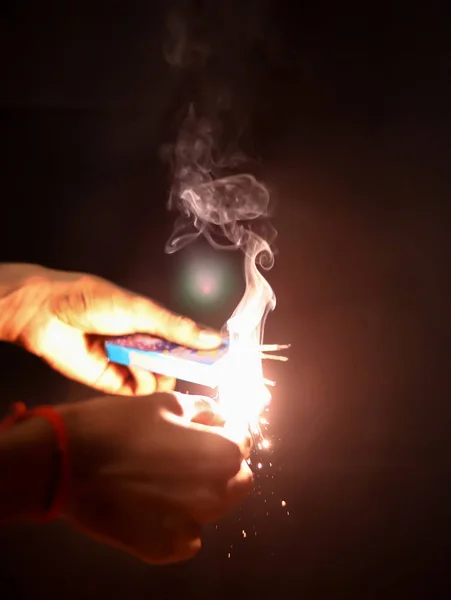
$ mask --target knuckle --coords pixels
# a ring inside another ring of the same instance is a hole
[[[159,564],[170,564],[192,559],[197,555],[201,548],[201,538],[197,538],[190,541],[186,541],[180,542],[174,541],[171,546],[171,550],[166,552],[159,560]]]
[[[54,313],[62,320],[70,323],[73,316],[85,313],[89,311],[91,307],[93,298],[93,290],[95,282],[94,278],[89,275],[80,275],[75,281],[61,287],[60,293],[57,293],[52,300],[52,308]]]
[[[164,562],[169,563],[187,560],[195,556],[201,548],[201,528],[198,523],[190,519],[174,517],[172,526],[170,530],[165,529],[164,542],[161,547],[163,551],[159,559]]]
[[[237,471],[239,471],[241,465],[242,459],[241,449],[240,448],[238,444],[230,440],[226,439],[228,449],[228,453],[231,461],[237,466]]]
[[[196,537],[196,538],[185,544],[184,555],[186,560],[193,558],[200,552],[202,545],[201,539],[200,537]]]
[[[100,282],[100,279],[95,277],[95,276],[88,274],[83,273],[75,277],[74,283],[79,286],[82,287],[89,287],[95,284],[96,283]]]
[[[240,502],[247,496],[252,492],[253,486],[253,479],[252,475],[244,477],[236,476],[230,480],[227,485],[227,509],[234,505]]]
[[[221,434],[215,433],[210,434],[218,438],[215,445],[216,447],[215,458],[218,464],[223,466],[228,475],[234,475],[240,471],[242,457],[240,449],[238,445],[230,440],[225,438]]]
[[[120,292],[123,299],[126,302],[130,305],[133,312],[138,315],[143,314],[150,312],[155,312],[155,307],[151,301],[141,296],[137,295],[133,295],[126,291],[121,289]]]

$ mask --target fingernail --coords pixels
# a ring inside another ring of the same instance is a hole
[[[198,335],[198,338],[200,342],[210,345],[215,346],[217,346],[221,344],[222,340],[221,336],[217,333],[210,331],[205,330],[201,330]]]

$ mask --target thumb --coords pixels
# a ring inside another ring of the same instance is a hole
[[[157,304],[145,298],[137,298],[135,301],[134,324],[134,331],[139,332],[153,334],[172,342],[193,348],[204,349],[213,349],[221,345],[222,339],[219,333],[207,328],[201,326],[189,318],[176,314]]]
[[[222,426],[224,423],[218,412],[218,407],[216,402],[209,397],[199,395],[183,394],[179,392],[174,392],[183,411],[183,417],[187,420],[199,424],[211,426]]]
[[[45,336],[41,336],[39,344],[32,349],[37,355],[42,357],[53,368],[68,377],[89,386],[110,394],[123,395],[147,395],[153,393],[161,384],[165,385],[168,382],[160,382],[153,374],[143,370],[110,363],[103,350],[103,346],[100,340],[87,340],[83,333],[57,321],[53,321],[46,329]]]
[[[219,333],[200,326],[189,318],[175,314],[154,302],[109,283],[88,277],[79,280],[78,285],[58,299],[53,305],[54,310],[60,320],[89,334],[110,335],[123,335],[135,333],[148,333],[185,346],[201,349],[214,349],[221,344],[222,339]]]

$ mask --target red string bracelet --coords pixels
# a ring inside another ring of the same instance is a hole
[[[46,419],[52,427],[56,437],[58,456],[58,474],[49,505],[41,514],[33,515],[33,520],[40,522],[47,522],[55,519],[59,517],[64,507],[68,494],[70,479],[69,442],[66,426],[63,419],[59,412],[55,410],[52,406],[42,406],[27,410],[25,404],[19,402],[14,405],[14,413],[5,419],[0,424],[0,433],[19,422],[35,416]]]

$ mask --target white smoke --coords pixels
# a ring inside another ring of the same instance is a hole
[[[209,45],[203,40],[194,38],[188,26],[187,17],[180,10],[174,9],[169,14],[166,23],[166,35],[163,47],[163,53],[166,60],[171,66],[181,68],[202,68],[205,64],[210,53]]]
[[[173,154],[174,179],[168,205],[170,209],[178,209],[180,213],[174,232],[167,244],[166,252],[173,253],[202,235],[217,249],[240,249],[245,254],[244,267],[246,286],[244,295],[235,311],[231,322],[246,328],[249,334],[253,331],[259,344],[262,339],[264,323],[267,313],[275,307],[275,296],[269,284],[258,269],[257,265],[266,270],[273,266],[274,257],[270,244],[275,236],[275,231],[266,223],[265,237],[261,235],[262,222],[268,215],[270,197],[267,187],[250,174],[243,173],[214,178],[215,174],[244,162],[243,156],[238,153],[224,155],[218,159],[213,156],[218,145],[217,137],[221,129],[206,118],[197,118],[193,107],[189,108],[188,114],[182,126]],[[229,327],[230,334],[234,335],[234,327]]]

